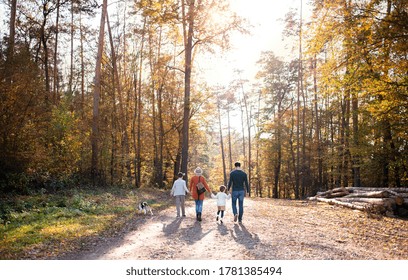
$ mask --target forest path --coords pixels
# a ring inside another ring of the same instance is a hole
[[[231,201],[227,202],[227,209],[223,225],[216,221],[216,200],[206,198],[204,202],[202,222],[196,222],[194,202],[190,199],[186,199],[186,218],[176,218],[175,206],[150,215],[138,215],[137,218],[144,219],[142,224],[135,219],[132,229],[115,238],[93,246],[69,258],[75,259],[154,260],[181,259],[207,259],[211,260],[224,259],[254,260],[275,259],[288,260],[327,259],[347,260],[362,259],[408,259],[408,221],[386,217],[379,219],[368,218],[365,213],[317,202],[313,202],[250,198],[245,198],[244,219],[242,224],[234,223],[231,208]]]

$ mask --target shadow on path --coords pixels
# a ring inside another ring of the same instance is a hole
[[[228,229],[223,223],[219,223],[217,228],[219,232],[222,236],[228,235]]]
[[[177,233],[178,230],[180,226],[183,219],[181,218],[176,218],[174,221],[169,224],[163,223],[163,231],[165,236],[169,236]]]
[[[212,229],[203,232],[203,228],[201,222],[195,221],[193,225],[191,227],[183,228],[180,232],[181,239],[186,241],[186,243],[190,245],[194,244],[202,239],[209,234],[212,230]]]
[[[248,231],[246,227],[242,224],[234,224],[234,226],[233,230],[230,230],[231,235],[236,242],[245,246],[247,250],[251,250],[255,249],[255,246],[260,243],[260,240],[257,234],[253,234]]]

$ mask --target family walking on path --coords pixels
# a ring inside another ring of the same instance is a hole
[[[228,188],[223,185],[220,186],[219,191],[216,195],[213,194],[203,174],[202,168],[198,167],[194,170],[194,176],[190,179],[189,188],[187,188],[186,183],[183,179],[184,174],[180,172],[178,174],[178,179],[174,182],[171,193],[175,198],[177,217],[180,217],[180,207],[181,209],[181,215],[185,218],[185,194],[190,193],[195,202],[196,218],[197,221],[202,221],[203,204],[205,197],[205,193],[208,192],[212,198],[217,199],[217,215],[216,220],[223,223],[224,213],[226,209],[226,200],[232,197],[232,209],[234,217],[234,222],[242,223],[244,208],[244,197],[250,194],[250,190],[247,175],[241,168],[240,162],[235,162],[235,169],[230,174],[228,185]],[[232,190],[231,194],[227,194],[226,190],[230,191],[231,188]]]

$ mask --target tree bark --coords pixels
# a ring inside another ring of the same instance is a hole
[[[313,74],[314,96],[314,103],[315,115],[316,129],[315,136],[317,147],[318,169],[317,190],[321,191],[323,187],[323,160],[322,153],[321,134],[321,130],[319,114],[318,103],[318,98],[317,77],[317,60],[316,55],[313,60]]]
[[[232,142],[231,133],[230,116],[230,111],[229,104],[227,104],[227,109],[228,127],[228,138],[229,156],[229,170],[231,171],[233,168],[232,151]]]
[[[145,37],[146,19],[145,17],[143,24],[143,28],[141,42],[140,52],[139,69],[139,73],[137,89],[137,97],[135,100],[135,114],[137,114],[137,121],[136,140],[135,163],[135,187],[137,188],[141,187],[141,168],[142,164],[141,157],[141,150],[142,146],[141,139],[141,133],[142,121],[141,117],[142,109],[142,83],[143,63],[144,41]]]
[[[186,179],[188,182],[187,173],[188,164],[189,156],[189,131],[190,109],[191,111],[190,104],[191,76],[192,72],[192,61],[193,39],[194,33],[195,11],[195,0],[190,0],[188,10],[188,14],[183,13],[183,27],[186,32],[184,33],[185,45],[185,63],[184,78],[185,82],[184,97],[184,107],[183,122],[182,135],[183,139],[182,143],[181,166],[181,171],[186,174]],[[184,0],[183,1],[182,1],[184,8],[185,6]]]
[[[43,19],[40,30],[40,37],[41,43],[44,49],[44,58],[43,56],[44,62],[45,83],[46,96],[45,97],[46,102],[48,102],[49,98],[50,91],[49,72],[49,64],[48,53],[47,38],[45,32],[45,27],[47,20],[47,18],[50,12],[47,7],[48,2],[44,2],[43,7],[42,13],[43,15]]]
[[[221,113],[220,106],[220,101],[218,97],[217,104],[218,113],[219,125],[220,138],[221,150],[222,159],[223,171],[223,177],[224,185],[227,186],[227,182],[226,165],[225,158],[224,145],[222,129]]]
[[[58,43],[59,27],[60,7],[60,0],[57,0],[56,6],[57,11],[56,20],[55,39],[54,54],[54,60],[53,79],[53,101],[56,103],[58,99],[59,82],[58,73],[58,61],[57,57],[58,51]]]
[[[96,60],[95,73],[94,82],[93,105],[92,133],[91,136],[92,156],[91,165],[91,175],[93,184],[96,185],[99,174],[99,165],[98,167],[99,159],[98,157],[99,149],[98,143],[99,139],[99,106],[101,90],[101,77],[102,59],[104,44],[105,25],[105,21],[107,10],[107,0],[103,1],[99,33],[98,46],[98,50]]]
[[[70,43],[71,52],[70,59],[70,72],[68,85],[69,89],[69,92],[72,93],[73,76],[74,56],[74,1],[71,1],[71,23],[70,30],[71,34]],[[80,26],[82,34],[82,25],[81,28]],[[82,38],[81,36],[81,40],[82,42]]]
[[[17,4],[17,0],[12,0],[11,3],[10,17],[9,30],[9,39],[7,51],[6,64],[5,70],[6,76],[6,85],[11,86],[13,79],[14,69],[14,65],[13,60],[14,60],[15,38],[15,28],[16,16]]]

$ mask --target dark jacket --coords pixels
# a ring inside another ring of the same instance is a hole
[[[247,174],[243,171],[239,169],[234,169],[230,174],[230,176],[228,184],[228,192],[232,186],[232,191],[244,191],[246,187],[247,194],[248,193],[250,193],[250,190],[248,182]]]

